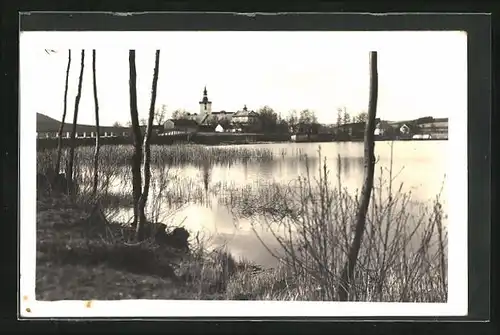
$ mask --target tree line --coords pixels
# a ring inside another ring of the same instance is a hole
[[[248,124],[241,127],[248,128],[266,133],[290,133],[313,134],[318,133],[321,126],[314,111],[309,109],[305,109],[300,111],[294,110],[290,111],[284,118],[271,107],[266,105],[256,110],[257,117],[256,124]],[[367,113],[363,112],[353,117],[344,108],[338,110],[340,114],[336,125],[339,126],[350,123],[361,123],[366,121],[367,117]],[[214,116],[206,121],[207,125],[212,126],[214,129],[219,123],[225,130],[231,126],[231,120],[228,118],[218,118]],[[171,113],[171,119],[176,120],[188,120],[193,119],[193,115],[184,109],[177,109]],[[167,112],[165,104],[156,110],[156,124],[161,125],[166,119]]]

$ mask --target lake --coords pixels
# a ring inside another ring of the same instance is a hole
[[[276,262],[256,236],[248,219],[236,218],[220,200],[220,196],[228,189],[240,189],[247,186],[262,187],[271,183],[288,184],[307,173],[305,162],[297,157],[306,153],[309,158],[310,176],[317,177],[319,168],[318,149],[321,145],[322,160],[326,159],[330,182],[336,186],[338,167],[337,156],[341,156],[341,174],[342,185],[352,194],[361,189],[363,178],[363,142],[330,142],[328,143],[283,143],[244,145],[245,148],[267,148],[275,153],[275,160],[264,162],[240,163],[229,166],[212,166],[210,170],[208,203],[202,203],[194,201],[172,211],[171,205],[163,204],[163,213],[168,215],[162,218],[161,223],[181,224],[193,232],[201,232],[205,237],[210,236],[210,241],[215,245],[225,244],[235,257],[243,257],[264,266],[274,266]],[[402,192],[411,192],[412,203],[431,203],[442,188],[441,199],[446,214],[446,181],[448,141],[396,141],[392,142],[376,142],[375,153],[377,160],[375,171],[375,186],[379,185],[379,177],[383,174],[383,180],[388,180],[392,157],[393,190],[396,191],[402,183]],[[171,182],[180,185],[197,185],[201,194],[203,187],[203,174],[200,168],[193,166],[170,168],[169,175],[176,175],[176,180]],[[264,243],[273,249],[277,244],[271,233],[262,229],[259,234]],[[133,215],[131,210],[122,209],[119,214],[120,220],[127,220]],[[123,183],[118,182],[114,188],[115,192],[123,192]],[[176,186],[187,190],[189,186]]]

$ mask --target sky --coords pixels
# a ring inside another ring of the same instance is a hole
[[[398,32],[217,32],[211,31],[173,32],[22,32],[20,38],[20,100],[22,109],[42,113],[59,120],[62,116],[68,49],[73,50],[69,82],[67,122],[72,122],[81,60],[81,49],[86,49],[82,95],[79,109],[78,124],[95,124],[92,73],[92,49],[96,49],[96,72],[101,125],[111,125],[115,122],[126,124],[130,119],[128,49],[136,49],[137,86],[139,118],[147,118],[150,103],[155,51],[161,49],[156,106],[166,105],[169,117],[176,108],[197,113],[205,84],[214,111],[224,110],[234,112],[246,105],[252,111],[268,105],[285,118],[291,110],[311,109],[322,123],[336,123],[336,108],[345,108],[352,116],[367,111],[369,92],[369,51],[378,51],[379,91],[377,117],[388,120],[406,120],[425,116],[444,117],[467,112],[467,55],[466,34],[458,31]],[[54,49],[57,53],[47,54],[44,49]]]

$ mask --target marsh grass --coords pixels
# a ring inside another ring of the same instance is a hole
[[[244,204],[252,206],[239,212],[256,213],[253,228],[254,232],[271,254],[292,273],[291,277],[303,294],[297,298],[309,300],[337,300],[336,288],[353,234],[353,224],[358,204],[358,195],[349,192],[342,186],[340,156],[338,166],[337,187],[331,187],[330,176],[325,160],[315,178],[307,168],[307,175],[300,178],[296,184],[268,189],[264,194],[255,196]],[[389,169],[387,182],[382,170],[378,183],[373,192],[364,238],[356,267],[354,284],[350,289],[349,300],[360,301],[444,302],[447,298],[447,235],[444,216],[439,194],[430,206],[416,206],[411,203],[411,193],[402,193],[402,184],[395,191],[393,184],[394,179],[393,170]],[[259,231],[263,227],[272,234],[280,246],[279,250],[271,250],[262,240]],[[274,202],[273,191],[281,199],[277,209],[265,207]],[[245,200],[249,193],[242,193]],[[258,207],[265,210],[257,211]]]

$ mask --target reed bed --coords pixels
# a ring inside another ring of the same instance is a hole
[[[338,185],[333,188],[329,182],[329,172],[325,162],[315,178],[309,172],[294,185],[277,185],[249,198],[249,192],[233,193],[231,202],[243,207],[240,212],[253,213],[253,230],[264,246],[289,272],[295,287],[300,287],[302,293],[294,297],[300,300],[336,300],[338,282],[351,240],[358,201],[358,194],[352,194],[343,188],[340,173],[337,177]],[[411,193],[401,192],[402,187],[395,188],[392,184],[393,173],[389,171],[388,181],[381,176],[373,193],[364,238],[356,268],[354,284],[350,289],[349,300],[358,301],[441,302],[447,301],[447,241],[446,216],[443,212],[439,194],[432,204],[411,205]],[[273,251],[261,239],[263,227],[272,234],[281,247]],[[279,198],[278,209],[258,211]],[[267,292],[268,299],[281,299],[279,295],[274,297],[272,292]],[[385,187],[387,196],[382,196]],[[234,201],[240,195],[241,199]]]
[[[189,164],[197,166],[201,166],[207,161],[213,164],[233,164],[241,162],[254,162],[271,161],[279,155],[268,148],[254,148],[216,146],[186,145],[151,145],[151,163],[155,165],[160,165],[181,166]],[[129,145],[101,146],[100,157],[100,162],[104,165],[110,165],[119,166],[128,165],[133,153],[133,147]],[[38,153],[38,162],[41,168],[48,163],[47,158],[53,162],[55,158],[55,150],[45,150]],[[84,161],[92,161],[94,153],[94,148],[90,147],[78,147],[75,152]]]

